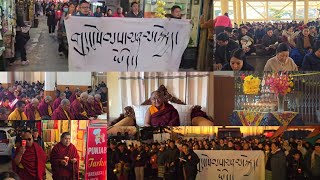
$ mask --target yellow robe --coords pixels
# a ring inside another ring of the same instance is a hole
[[[12,113],[11,112],[8,118],[8,120],[28,120],[27,117],[24,112],[21,112],[21,115],[18,110],[19,109],[15,109]]]

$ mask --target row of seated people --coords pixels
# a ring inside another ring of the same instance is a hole
[[[69,91],[65,93],[58,91],[56,93],[57,98],[55,100],[50,96],[44,96],[42,89],[36,92],[31,97],[29,94],[21,85],[17,85],[12,94],[11,90],[14,88],[3,89],[3,90],[0,94],[1,98],[0,107],[0,120],[38,120],[53,119],[57,120],[86,119],[92,119],[102,114],[104,114],[103,110],[104,104],[101,100],[102,94],[104,97],[104,92],[93,94],[92,93],[88,94],[88,91],[81,93],[80,89],[76,89],[73,93]],[[69,97],[67,99],[67,93]]]
[[[300,65],[291,57],[296,51],[289,46],[291,45],[285,42],[272,44],[266,47],[266,52],[275,52],[275,56],[270,58],[267,62],[264,68],[264,71],[295,71],[299,70],[308,71],[320,71],[320,40],[312,42],[312,48],[308,49],[308,51],[303,57],[303,59]],[[246,59],[248,51],[244,48],[238,45],[235,41],[231,39],[227,33],[220,33],[216,39],[218,45],[215,54],[215,58],[216,64],[218,69],[223,70],[246,71],[255,71],[254,67],[247,63]],[[272,34],[272,30],[267,33]]]

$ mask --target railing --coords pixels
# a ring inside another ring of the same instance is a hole
[[[294,83],[294,87],[292,92],[286,95],[287,110],[291,111],[298,112],[302,115],[303,120],[306,125],[319,124],[320,122],[320,72],[303,72],[290,72],[293,78]],[[247,75],[252,74],[258,76],[262,79],[264,75],[262,72],[240,72],[235,74],[235,91],[236,89],[235,97],[235,110],[243,110],[243,105],[246,101],[246,96],[243,92],[241,76],[243,74]],[[255,96],[255,100],[261,99],[261,92],[259,95]]]

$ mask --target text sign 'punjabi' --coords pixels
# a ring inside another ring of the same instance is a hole
[[[65,21],[69,47],[69,71],[159,71],[178,71],[182,56],[189,42],[192,26],[189,20],[172,19],[134,18],[108,18],[78,17],[72,16]]]
[[[195,150],[195,153],[200,157],[200,162],[198,165],[198,169],[197,180],[265,180],[265,166],[264,155],[263,151],[241,151],[227,150],[223,151],[219,150]]]
[[[85,167],[86,175],[86,180],[102,180],[106,179],[107,159],[107,127],[94,127],[88,126],[87,129],[87,139],[86,160],[86,169]]]

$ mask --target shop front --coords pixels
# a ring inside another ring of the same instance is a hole
[[[5,70],[5,68],[6,64],[5,59],[10,58],[14,58],[15,54],[14,45],[15,40],[16,14],[16,8],[15,1],[13,0],[0,0],[0,31],[1,29],[0,38],[0,70]]]
[[[60,135],[64,132],[69,132],[71,135],[71,143],[77,148],[80,159],[79,165],[80,165],[79,171],[80,179],[85,179],[85,174],[86,162],[90,160],[86,158],[88,151],[87,152],[88,140],[88,127],[93,128],[106,128],[106,124],[102,121],[75,120],[43,120],[42,123],[43,134],[43,138],[45,149],[46,154],[49,156],[52,149],[60,140]],[[49,171],[51,171],[51,164],[48,162],[46,166]],[[89,137],[89,141],[94,141],[96,140]]]
[[[86,130],[89,121],[85,120],[49,120],[45,121],[42,121],[43,134],[43,138],[45,149],[45,151],[49,157],[51,151],[54,146],[55,145],[60,142],[60,135],[64,132],[69,132],[71,135],[71,143],[75,145],[78,151],[78,152],[80,159],[80,163],[79,161],[80,167],[80,176],[84,177],[85,162],[86,142]],[[51,170],[51,167],[50,162],[47,166],[47,169]]]

